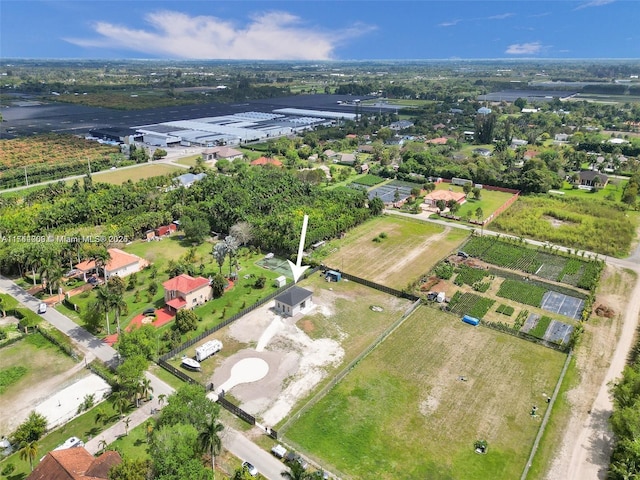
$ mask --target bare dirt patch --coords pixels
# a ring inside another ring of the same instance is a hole
[[[559,228],[563,226],[573,226],[578,225],[577,223],[569,221],[563,220],[558,219],[552,216],[547,215],[543,215],[542,218],[548,222],[553,228]]]

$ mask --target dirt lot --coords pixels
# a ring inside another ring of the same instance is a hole
[[[601,415],[598,409],[594,409],[594,403],[609,368],[621,330],[625,312],[632,297],[631,290],[635,284],[636,279],[627,271],[623,271],[607,265],[603,274],[600,291],[597,296],[596,305],[603,304],[613,307],[617,314],[612,318],[607,318],[594,316],[584,325],[585,331],[579,346],[575,351],[576,364],[580,373],[579,384],[566,394],[571,405],[571,416],[567,421],[562,444],[554,461],[545,478],[551,480],[562,478],[580,478],[575,476],[576,465],[570,464],[577,456],[574,450],[586,439],[580,439],[586,422],[593,423],[598,430],[591,432],[598,437],[586,441],[592,442],[591,448],[597,450],[597,455],[603,457],[604,465],[608,464],[608,457],[606,452],[608,440],[599,444],[597,440],[610,435],[606,416]]]

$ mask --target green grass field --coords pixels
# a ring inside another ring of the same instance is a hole
[[[486,190],[482,189],[480,201],[475,199],[470,194],[465,203],[461,205],[460,210],[455,214],[463,218],[468,217],[475,219],[475,213],[478,208],[483,209],[483,217],[487,218],[492,214],[512,196],[512,194],[503,192]],[[440,183],[436,185],[436,190],[451,190],[457,192],[463,192],[462,187],[453,185],[446,183]]]
[[[467,232],[456,229],[447,231],[441,226],[392,215],[386,215],[372,219],[350,231],[345,239],[329,241],[317,254],[324,264],[393,288],[401,289],[428,271],[443,257],[458,246],[467,237]],[[372,241],[382,233],[386,234],[386,238]]]
[[[31,334],[12,344],[0,349],[0,369],[3,371],[12,367],[23,367],[27,370],[15,381],[8,385],[2,392],[1,400],[8,405],[20,396],[22,392],[46,380],[70,370],[76,363],[58,348],[39,334]],[[0,423],[1,428],[7,419],[2,419]],[[86,371],[82,371],[81,376],[87,375]],[[41,367],[47,365],[46,369]]]
[[[139,180],[179,172],[178,175],[187,172],[184,169],[166,164],[147,164],[132,168],[128,168],[113,170],[97,173],[93,175],[94,182],[99,182],[113,184],[117,185],[122,184],[129,180],[135,183]]]
[[[514,479],[520,476],[541,420],[530,416],[532,405],[538,405],[538,415],[542,416],[547,405],[542,394],[552,392],[566,356],[554,351],[489,329],[467,326],[457,318],[423,306],[381,345],[355,367],[349,375],[286,432],[285,438],[313,453],[317,460],[344,473],[346,478],[413,479]],[[485,456],[474,453],[474,441],[482,439],[488,441],[488,452]]]
[[[563,187],[558,191],[562,192],[562,196],[571,197],[575,197],[587,199],[599,199],[597,200],[613,199],[618,202],[621,200],[624,187],[628,181],[625,180],[611,179],[606,187],[597,191],[593,191],[578,189],[574,189],[572,184],[568,182],[563,182]],[[549,193],[550,196],[558,196],[555,190]]]
[[[568,245],[577,250],[580,249],[620,257],[627,255],[635,235],[638,220],[638,216],[632,212],[625,212],[606,202],[593,201],[582,198],[554,198],[547,196],[537,196],[525,197],[521,196],[514,204],[491,223],[492,229],[518,236],[526,237],[561,245]]]

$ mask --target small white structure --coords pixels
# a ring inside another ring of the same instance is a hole
[[[293,286],[275,298],[275,309],[283,314],[287,316],[294,316],[310,306],[312,303],[312,292],[303,288],[297,286]]]
[[[284,275],[276,278],[274,282],[276,287],[279,288],[284,286],[285,284],[286,286],[286,278]]]
[[[223,343],[219,340],[215,339],[207,342],[199,347],[196,348],[196,361],[200,362],[214,354],[218,352],[223,348]]]
[[[439,292],[436,297],[436,302],[439,303],[443,303],[445,300],[445,292]]]

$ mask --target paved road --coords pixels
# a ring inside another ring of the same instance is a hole
[[[49,308],[42,316],[59,330],[72,338],[78,347],[85,354],[87,361],[97,358],[109,364],[117,363],[117,351],[53,308]],[[171,386],[150,373],[146,371],[145,376],[150,379],[154,398],[87,443],[87,448],[92,454],[100,450],[102,440],[109,444],[124,434],[127,428],[130,430],[143,423],[151,417],[151,409],[161,409],[157,396],[161,394],[168,396],[175,391]],[[224,435],[222,439],[223,447],[240,459],[250,461],[268,480],[277,480],[282,478],[280,474],[285,468],[284,464],[271,455],[260,448],[240,433],[226,426]],[[24,305],[35,312],[40,301],[10,280],[0,275],[0,290],[10,294]],[[129,417],[129,426],[124,425]]]

